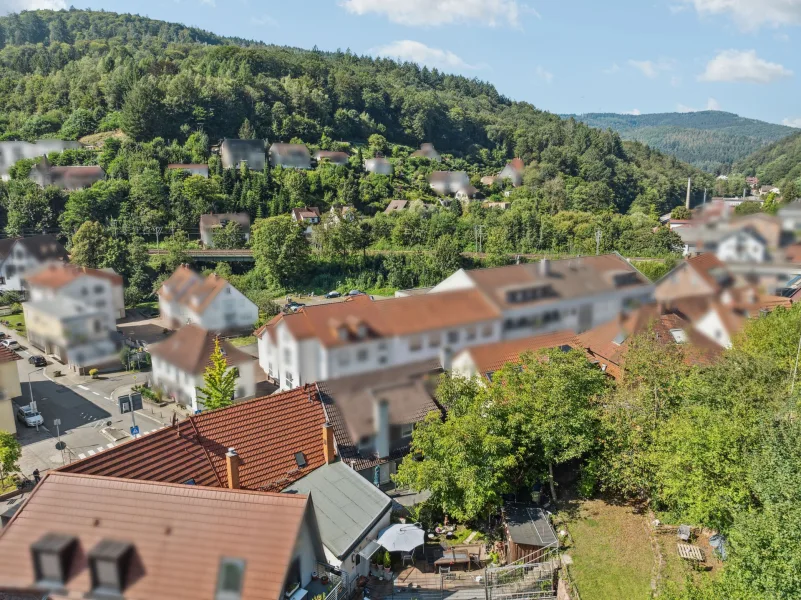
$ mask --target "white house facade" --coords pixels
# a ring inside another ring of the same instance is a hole
[[[66,261],[68,257],[66,250],[53,236],[44,235],[27,238],[11,238],[0,241],[0,292],[11,291],[20,291],[24,289],[23,281],[27,275],[32,273],[51,261]]]

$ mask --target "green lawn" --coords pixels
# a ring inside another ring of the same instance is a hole
[[[244,336],[240,337],[232,338],[228,340],[233,346],[238,347],[251,345],[256,343],[257,341],[256,337],[251,335],[252,336]]]
[[[24,317],[23,312],[15,315],[9,315],[4,317],[0,317],[0,319],[4,320],[9,322],[9,327],[21,335],[26,337],[26,330]]]
[[[583,600],[648,600],[651,596],[651,580],[655,559],[649,538],[645,516],[635,514],[630,506],[612,505],[600,500],[581,501],[571,519],[561,512],[559,517],[565,517],[573,542],[567,553],[574,559],[571,571]]]
[[[151,301],[147,302],[141,302],[134,307],[144,314],[150,315],[151,317],[155,317],[159,315],[159,301]]]

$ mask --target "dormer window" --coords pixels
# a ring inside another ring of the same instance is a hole
[[[129,543],[111,540],[102,540],[89,554],[89,559],[93,590],[95,593],[120,595],[126,587],[130,560],[133,554],[133,545]]]
[[[338,337],[340,341],[346,341],[348,338],[348,328],[343,325],[338,328]]]
[[[368,329],[366,325],[364,323],[360,323],[357,328],[357,334],[360,339],[362,339],[366,338],[368,333]]]
[[[69,567],[78,542],[77,537],[61,534],[48,533],[35,543],[31,547],[35,576],[38,583],[47,586],[59,587],[65,585],[69,572]]]

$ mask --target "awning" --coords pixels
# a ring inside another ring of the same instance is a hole
[[[369,560],[381,546],[376,540],[372,540],[359,552],[359,556],[365,559],[365,560]]]
[[[390,552],[402,551],[409,552],[413,550],[417,547],[424,544],[424,531],[416,524],[395,524],[379,532],[378,543]]]

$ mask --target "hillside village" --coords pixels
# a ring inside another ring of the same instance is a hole
[[[501,97],[490,84],[384,59],[267,46],[137,17],[71,9],[0,16],[0,66],[15,83],[18,99],[0,88],[0,443],[0,600],[88,598],[258,600],[640,600],[790,600],[798,589],[796,547],[801,495],[798,362],[801,340],[801,192],[792,176],[767,178],[763,170],[709,174],[644,145]],[[85,98],[74,110],[35,93],[79,72],[66,96]]]

